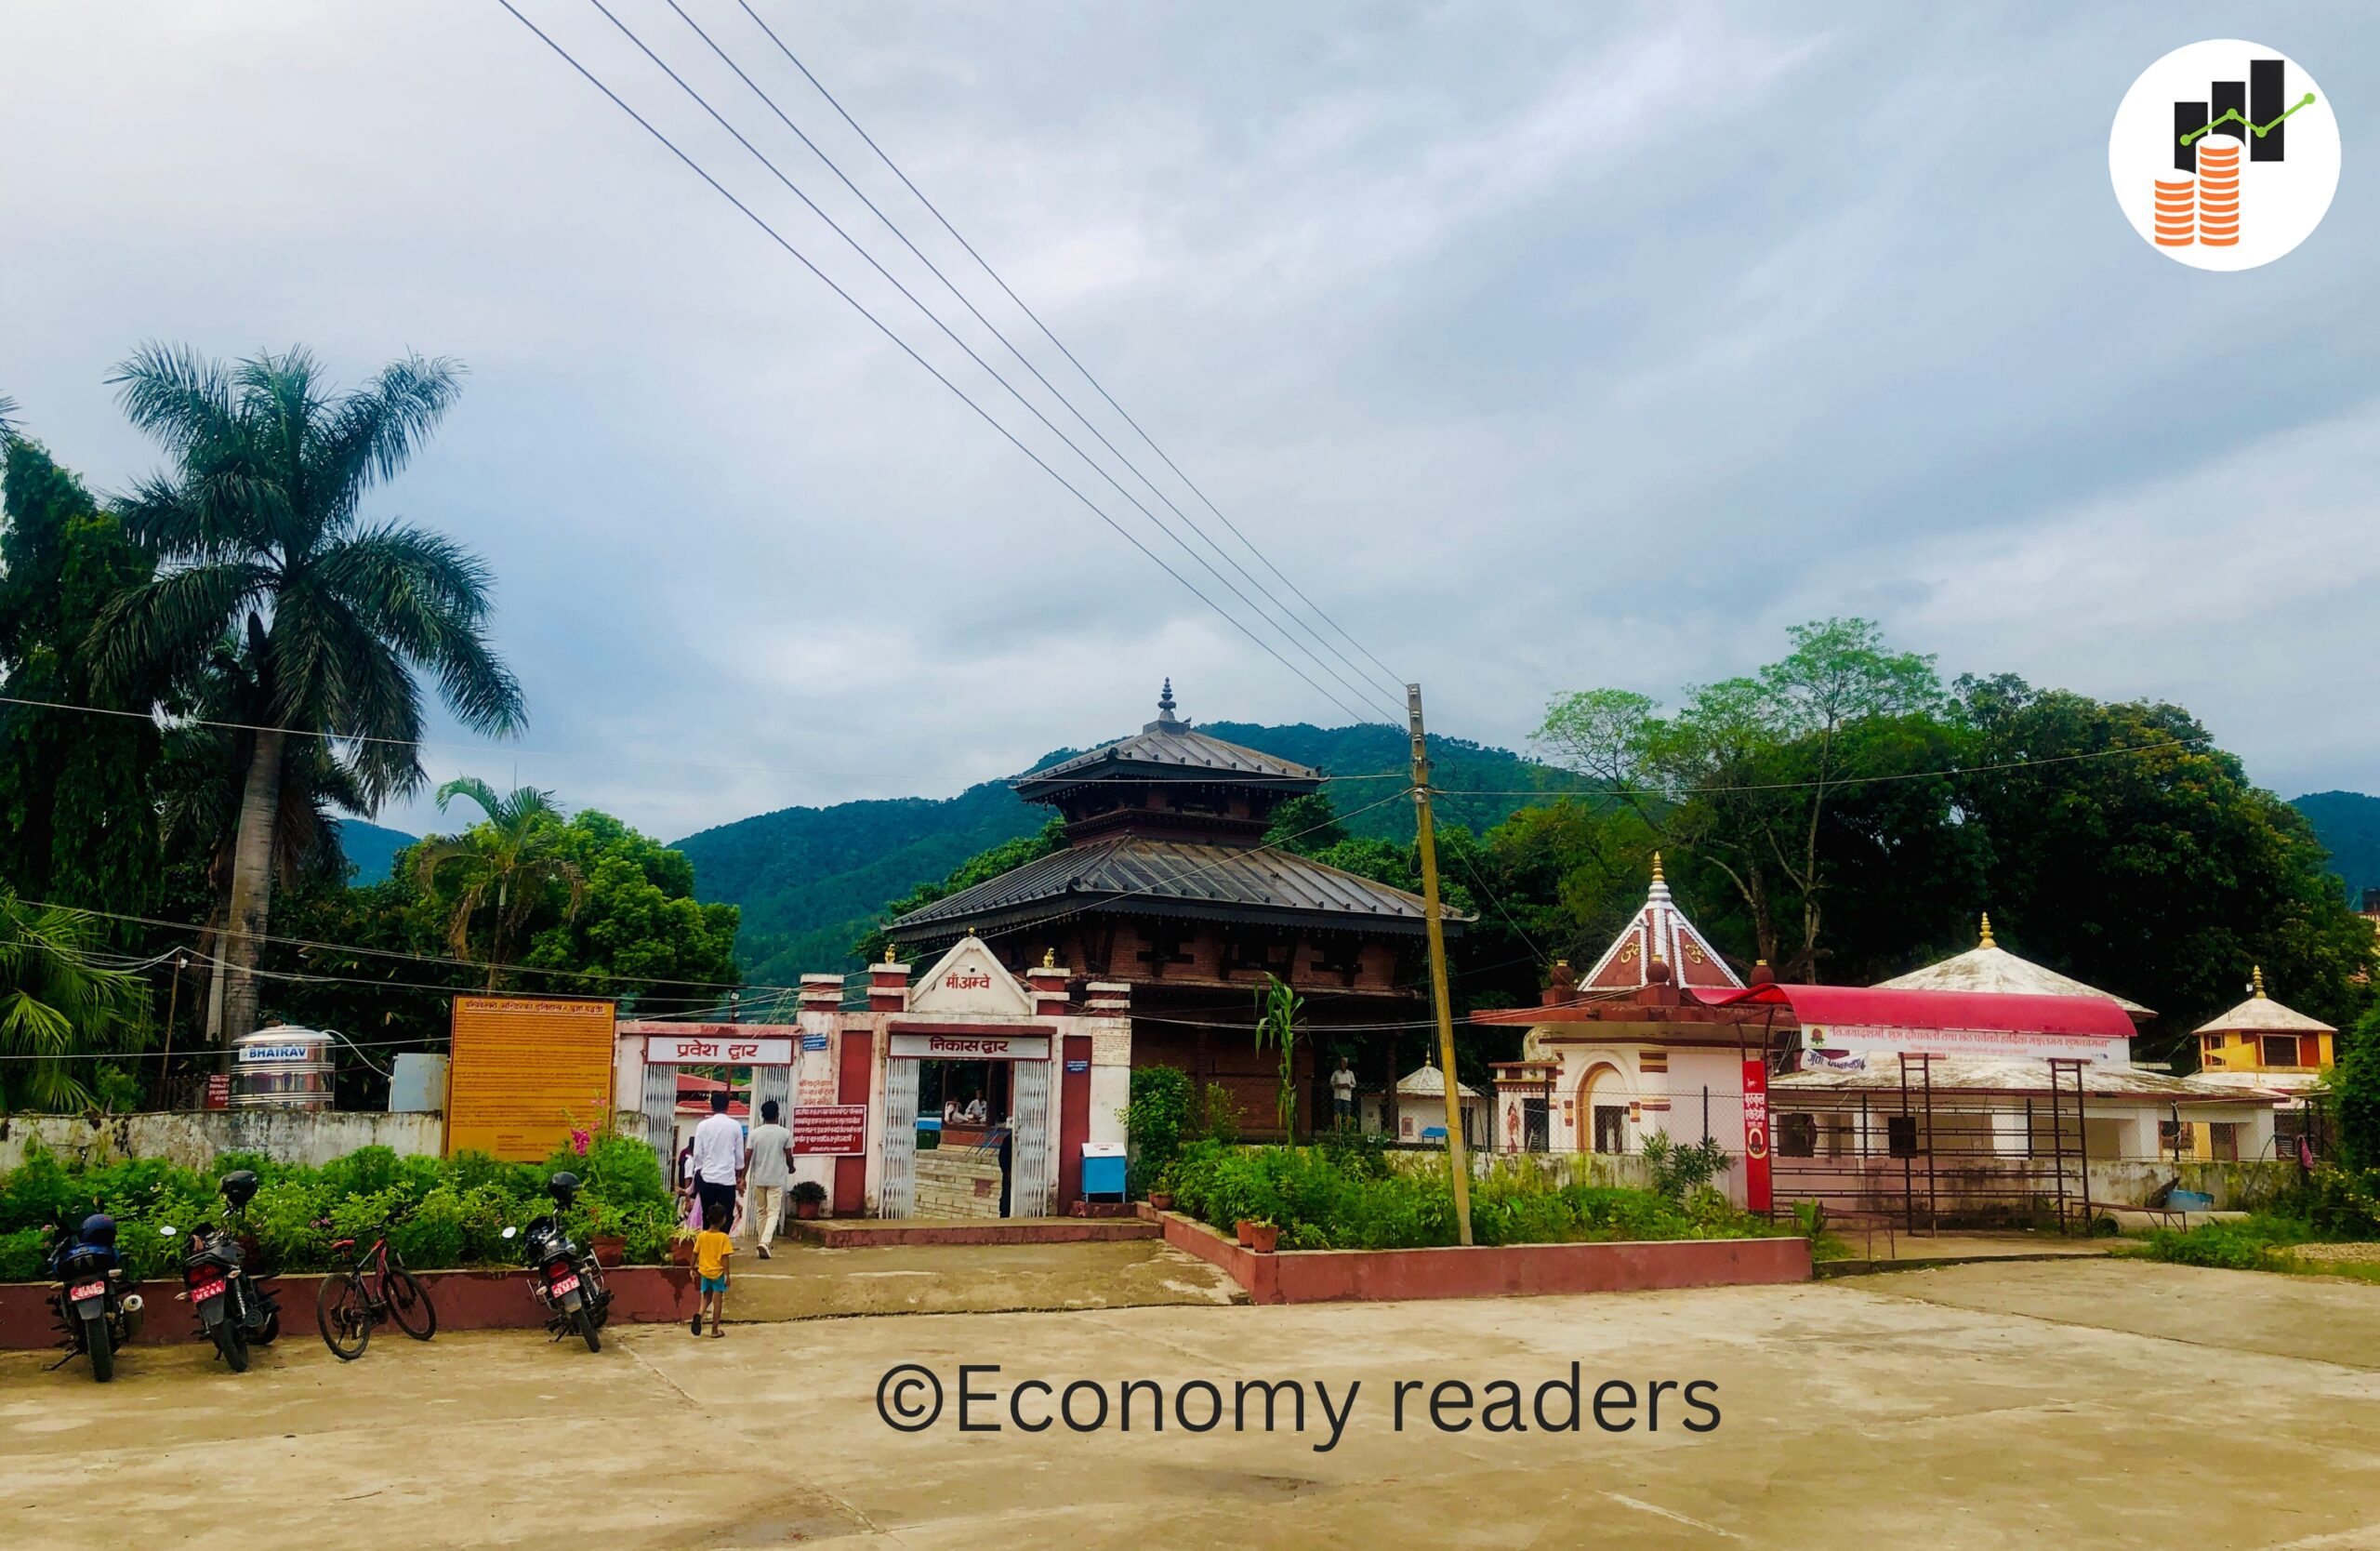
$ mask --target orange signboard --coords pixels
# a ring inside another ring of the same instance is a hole
[[[445,1136],[446,1155],[471,1149],[513,1161],[539,1162],[568,1139],[572,1128],[593,1129],[610,1119],[613,1111],[615,1003],[607,1000],[458,995],[454,1001]]]

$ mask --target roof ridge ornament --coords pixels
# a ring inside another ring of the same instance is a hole
[[[2267,1000],[2267,992],[2260,964],[2252,966],[2252,980],[2254,1000]]]
[[[1981,914],[1979,948],[1986,949],[1996,948],[1990,917],[1988,911]]]
[[[1164,680],[1158,703],[1159,722],[1170,722],[1175,721],[1176,703],[1170,683],[1170,674]]]

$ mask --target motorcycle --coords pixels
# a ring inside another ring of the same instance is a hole
[[[202,1223],[190,1234],[182,1269],[186,1291],[180,1296],[192,1302],[201,1328],[232,1372],[244,1372],[249,1365],[249,1347],[269,1345],[280,1333],[278,1298],[248,1271],[243,1244],[231,1226]],[[219,1186],[231,1212],[242,1213],[259,1186],[255,1173],[241,1169],[224,1176]],[[171,1239],[180,1230],[168,1226],[160,1231]]]
[[[126,1290],[114,1245],[116,1224],[104,1214],[93,1214],[60,1244],[51,1257],[51,1274],[60,1283],[52,1303],[65,1352],[54,1368],[80,1354],[88,1357],[96,1382],[107,1383],[113,1377],[115,1351],[137,1338],[142,1321],[143,1301],[137,1292]]]
[[[601,1349],[599,1331],[607,1321],[612,1295],[604,1285],[602,1271],[591,1251],[583,1251],[570,1239],[560,1220],[574,1201],[581,1182],[569,1172],[553,1174],[547,1186],[555,1210],[534,1220],[522,1230],[507,1226],[501,1237],[509,1240],[519,1235],[524,1247],[524,1258],[531,1271],[531,1290],[546,1314],[546,1327],[557,1341],[575,1331],[591,1353]]]

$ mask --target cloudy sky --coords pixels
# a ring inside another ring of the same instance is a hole
[[[1613,683],[1660,695],[1771,658],[1792,621],[1859,612],[1944,666],[2189,706],[2276,790],[2380,787],[2380,545],[2373,126],[2380,117],[2380,21],[2345,7],[2260,7],[2256,33],[2314,73],[2343,128],[2345,170],[2328,222],[2294,255],[2243,274],[2186,270],[2140,243],[2109,187],[2107,126],[2134,75],[2168,49],[2238,28],[2237,7],[918,5],[752,5],[1204,492],[1367,648],[1428,690],[1435,730],[1514,745],[1558,691]],[[47,2],[0,11],[0,374],[29,430],[105,490],[152,466],[103,379],[132,345],[154,338],[228,356],[306,342],[350,381],[408,348],[464,360],[469,388],[426,455],[374,503],[476,547],[500,576],[498,636],[530,692],[533,725],[515,749],[433,749],[431,770],[534,782],[668,836],[783,805],[954,789],[1136,726],[1169,673],[1193,718],[1351,720],[1131,548],[489,0]],[[1221,602],[1247,612],[896,292],[583,0],[514,2],[1069,480]],[[1221,531],[730,0],[677,1],[1170,497]],[[662,0],[605,3],[1144,503],[1174,516],[1048,397]],[[1356,697],[1284,644],[1341,701]]]

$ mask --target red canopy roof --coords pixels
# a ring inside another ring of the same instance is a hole
[[[2077,1035],[2128,1040],[2136,1032],[2130,1017],[2114,1000],[2086,997],[1764,983],[1740,990],[1690,992],[1705,1005],[1784,1004],[1805,1025],[1941,1029],[1998,1030]]]

